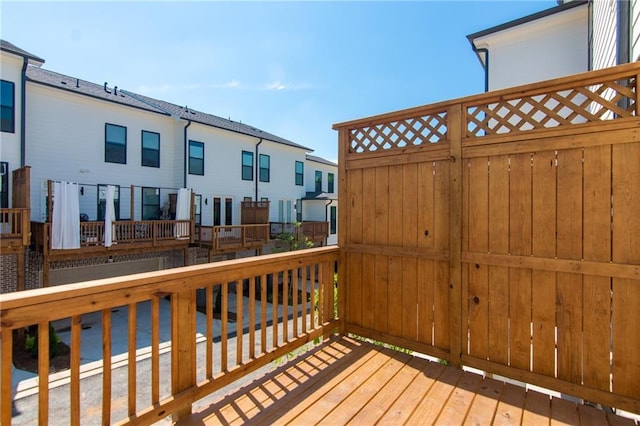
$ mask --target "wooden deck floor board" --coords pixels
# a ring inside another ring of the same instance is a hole
[[[189,418],[181,420],[180,425],[290,424],[371,425],[477,424],[514,425],[527,424],[633,425],[637,423],[596,409],[536,392],[447,366],[347,338],[340,337],[296,358],[246,385],[231,390],[218,400],[207,405],[193,404],[197,411]]]

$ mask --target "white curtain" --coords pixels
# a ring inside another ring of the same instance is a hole
[[[191,189],[181,188],[178,191],[176,206],[176,220],[191,220]],[[176,231],[175,229],[176,238],[186,237],[189,236],[189,225],[185,223],[176,224]]]
[[[113,223],[115,220],[115,209],[114,205],[115,191],[115,186],[108,185],[106,191],[106,201],[104,233],[104,243],[105,247],[110,247],[113,243]]]
[[[78,184],[69,182],[53,182],[53,189],[52,235],[52,249],[73,249],[80,248],[79,188]]]

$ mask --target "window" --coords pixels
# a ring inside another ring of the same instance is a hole
[[[194,197],[194,219],[195,225],[201,225],[201,215],[202,195],[197,193]]]
[[[330,209],[330,234],[333,234],[332,235],[336,234],[337,224],[337,210],[336,206],[331,206]]]
[[[9,208],[8,201],[8,184],[9,178],[8,162],[0,162],[0,208]]]
[[[142,156],[141,165],[143,166],[160,168],[160,135],[159,133],[142,130]]]
[[[106,123],[105,126],[105,162],[117,163],[122,164],[126,164],[126,145],[127,141],[126,134],[127,128],[122,126]]]
[[[232,225],[232,203],[234,201],[230,198],[226,198],[225,201],[225,225]]]
[[[261,154],[259,156],[259,178],[260,182],[270,182],[270,156]]]
[[[189,143],[189,174],[196,175],[204,175],[204,143],[196,141],[190,140]]]
[[[15,132],[15,86],[13,82],[2,80],[0,80],[0,96],[1,100],[0,104],[1,108],[1,116],[0,131],[4,132],[13,133]]]
[[[220,226],[221,224],[221,198],[217,197],[215,197],[213,201],[213,225],[216,226]]]
[[[328,173],[328,193],[333,193],[335,192],[334,185],[334,174],[332,173]]]
[[[107,185],[99,184],[97,188],[98,190],[98,200],[97,221],[104,221],[105,217],[106,207],[106,195]],[[120,206],[119,202],[120,194],[120,186],[115,184],[114,199],[114,208],[116,217],[115,220],[120,220]]]
[[[304,163],[302,162],[296,161],[295,164],[295,185],[299,186],[303,186],[304,184]]]
[[[253,180],[253,153],[246,151],[242,151],[242,180]]]
[[[292,200],[278,200],[278,214],[279,222],[283,222],[290,223],[292,222]]]
[[[315,174],[315,192],[322,192],[322,172],[320,171],[316,171]]]
[[[142,187],[142,220],[158,220],[160,217],[160,188]]]

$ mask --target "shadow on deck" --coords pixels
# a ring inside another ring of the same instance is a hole
[[[212,402],[205,399],[194,405],[194,413],[178,425],[286,424],[393,424],[551,424],[634,425],[634,421],[584,405],[523,388],[459,369],[342,336],[338,337],[268,373],[245,386],[231,390],[225,397]]]

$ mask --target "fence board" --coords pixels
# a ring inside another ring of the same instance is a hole
[[[487,159],[482,157],[469,160],[469,185],[467,193],[469,206],[468,234],[469,251],[487,253],[488,249],[488,174]],[[469,342],[469,354],[485,359],[488,355],[488,266],[477,263],[468,265],[468,288],[469,295],[467,299],[468,306]]]
[[[488,193],[489,201],[488,212],[489,216],[488,231],[489,253],[509,254],[509,168],[507,156],[490,157],[489,172],[489,184]],[[497,266],[489,266],[488,313],[488,325],[489,329],[488,352],[489,359],[504,364],[508,364],[508,299],[508,268]]]
[[[556,298],[558,337],[558,377],[575,383],[581,383],[582,355],[582,276],[578,274],[557,273],[557,294]],[[582,259],[582,150],[578,149],[558,151],[558,177],[557,181],[558,193],[558,216],[562,221],[562,225],[557,228],[557,257],[568,259]]]
[[[533,163],[533,169],[532,252],[534,256],[538,256],[551,258],[555,257],[556,225],[556,154],[552,151],[536,152]],[[556,283],[556,273],[547,271],[533,270],[532,275],[533,284],[532,291],[533,350],[533,371],[550,376],[555,376],[555,334],[556,318],[555,305]]]
[[[510,189],[509,193],[510,205],[510,254],[515,255],[531,255],[531,154],[518,154],[510,157]],[[509,281],[510,337],[510,365],[521,369],[529,370],[530,364],[531,283],[531,270],[512,268],[509,273]]]
[[[607,262],[611,260],[611,146],[584,148],[583,183],[584,188],[583,215],[583,256],[585,260]],[[583,300],[584,360],[583,381],[585,385],[606,391],[610,391],[611,291],[611,278],[586,275],[583,278]]]
[[[640,181],[640,143],[614,145],[612,162],[613,166],[613,262],[640,264],[640,225],[640,194],[637,189]],[[613,279],[613,370],[613,392],[635,397],[640,396],[640,358],[637,351],[640,346],[640,310],[640,280]]]

